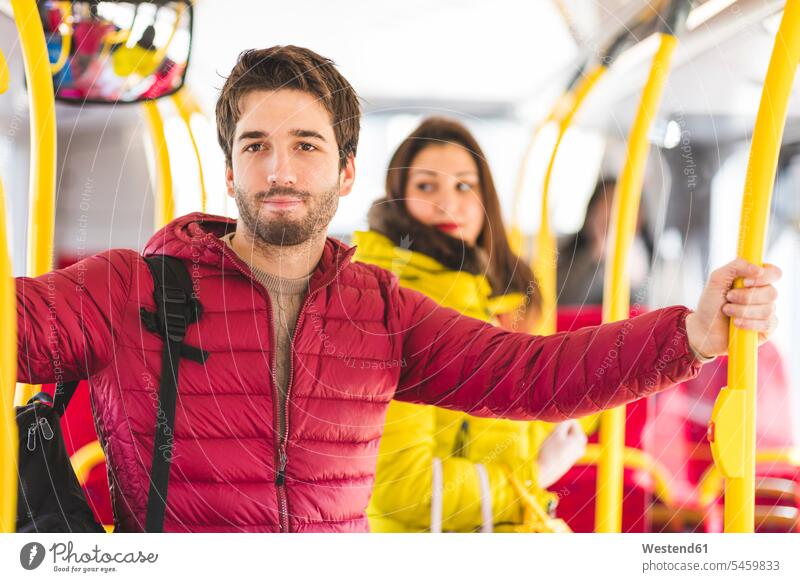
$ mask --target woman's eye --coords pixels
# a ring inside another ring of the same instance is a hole
[[[423,192],[431,192],[433,189],[433,185],[430,183],[426,183],[422,182],[424,183],[418,183],[416,186],[417,189]]]
[[[466,192],[471,191],[474,187],[471,183],[461,182],[457,185],[457,189],[462,192]]]

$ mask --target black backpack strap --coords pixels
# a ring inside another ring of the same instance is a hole
[[[53,397],[48,393],[41,391],[35,394],[27,401],[26,406],[36,403],[42,403],[51,407],[57,412],[60,417],[63,417],[67,407],[79,384],[79,380],[65,382],[56,382]]]
[[[55,389],[53,403],[53,407],[62,418],[66,409],[78,386],[79,381],[70,381],[66,382],[57,383]]]
[[[208,352],[183,344],[188,324],[196,322],[200,314],[200,304],[193,296],[192,282],[184,263],[175,257],[158,255],[145,258],[153,276],[154,286],[154,297],[157,310],[155,314],[141,309],[142,318],[148,329],[160,334],[164,340],[158,406],[156,421],[152,467],[145,528],[145,532],[161,532],[163,528],[174,437],[175,414],[177,399],[179,359],[184,357],[203,364],[209,356]]]

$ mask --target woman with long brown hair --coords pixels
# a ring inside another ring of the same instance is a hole
[[[401,285],[413,288],[464,314],[515,330],[529,330],[540,303],[532,270],[510,250],[502,219],[499,200],[484,153],[471,133],[457,121],[443,118],[429,118],[401,143],[390,162],[386,182],[386,196],[374,203],[368,215],[370,231],[355,233],[356,259],[378,265],[397,274]],[[391,402],[380,447],[376,484],[369,512],[372,531],[489,531],[512,528],[522,524],[526,508],[521,488],[539,501],[541,513],[552,514],[556,497],[545,491],[581,456],[587,439],[576,421],[560,424],[553,430],[544,423],[486,419],[437,407]],[[437,348],[433,337],[430,349]]]

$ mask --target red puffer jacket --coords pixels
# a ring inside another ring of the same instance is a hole
[[[301,310],[294,339],[287,411],[276,411],[271,369],[274,358],[269,294],[253,277],[248,267],[218,238],[236,225],[229,219],[196,213],[176,219],[156,234],[146,246],[145,255],[168,254],[185,260],[204,311],[198,323],[190,325],[185,342],[211,352],[205,365],[182,359],[165,531],[368,531],[365,513],[372,489],[377,452],[387,406],[391,399],[436,405],[480,415],[558,421],[628,402],[694,376],[700,370],[687,345],[684,324],[686,308],[673,307],[614,324],[546,337],[511,333],[441,307],[418,292],[399,287],[394,276],[375,266],[349,262],[354,249],[329,238]],[[154,311],[152,280],[146,263],[133,250],[111,250],[41,277],[17,279],[19,331],[19,381],[40,383],[88,377],[97,432],[107,457],[117,532],[143,531],[151,462],[163,342],[140,321],[140,307]],[[286,483],[276,485],[277,459],[286,453]],[[287,414],[286,435],[276,435],[277,414]]]

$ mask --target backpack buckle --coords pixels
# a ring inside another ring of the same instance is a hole
[[[185,336],[187,326],[186,319],[183,314],[175,313],[167,313],[165,319],[165,333],[169,339],[175,342],[181,343]]]
[[[187,299],[185,292],[179,288],[167,286],[165,285],[163,289],[163,299],[165,303],[180,304],[182,305],[186,303]]]
[[[180,343],[184,340],[187,327],[187,321],[185,316],[185,312],[187,308],[187,296],[183,289],[164,285],[162,294],[162,298],[164,302],[164,332],[166,337],[175,342]],[[181,306],[178,310],[173,306]]]

